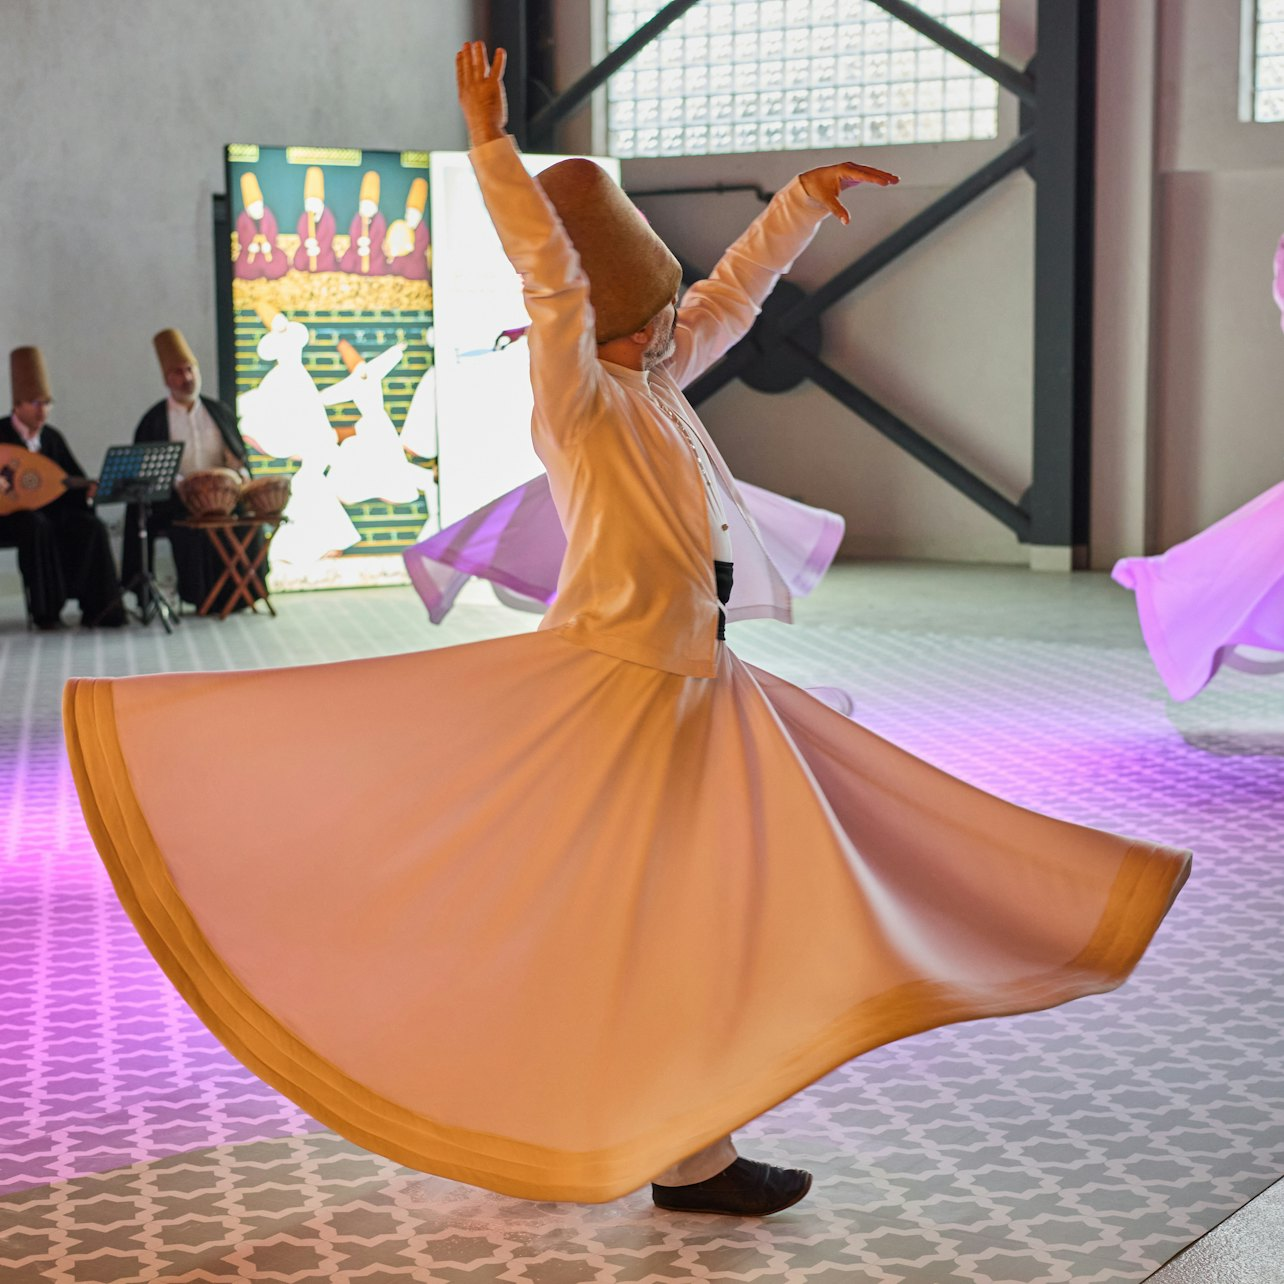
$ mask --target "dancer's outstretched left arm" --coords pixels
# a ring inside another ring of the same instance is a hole
[[[821,221],[831,213],[845,225],[851,220],[839,197],[844,190],[864,183],[882,187],[898,183],[896,175],[852,162],[844,162],[804,172],[784,187],[747,231],[727,250],[710,276],[689,289],[679,308],[675,354],[664,366],[681,387],[692,382],[750,330],[768,293],[812,240]]]

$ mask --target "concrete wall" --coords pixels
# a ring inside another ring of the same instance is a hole
[[[1153,539],[1160,548],[1185,538],[1284,477],[1284,362],[1279,312],[1271,299],[1272,258],[1284,227],[1284,125],[1243,124],[1238,118],[1239,5],[1231,0],[1163,0],[1160,51],[1162,69],[1158,140],[1158,259],[1155,326],[1158,372],[1154,402],[1154,488]]]
[[[361,11],[337,0],[221,0],[215,5],[188,0],[9,0],[3,5],[0,66],[5,105],[0,115],[0,209],[5,251],[0,256],[0,353],[29,342],[44,349],[57,399],[51,419],[69,433],[85,467],[96,468],[108,443],[128,440],[142,410],[164,394],[149,338],[163,326],[179,325],[197,353],[209,392],[217,393],[211,198],[224,189],[223,148],[228,142],[307,143],[386,149],[455,148],[464,145],[450,65],[452,51],[473,31],[471,0],[387,0]]]

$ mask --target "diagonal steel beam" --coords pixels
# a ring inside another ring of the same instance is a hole
[[[538,111],[528,122],[528,135],[532,146],[537,147],[543,143],[557,124],[571,114],[617,71],[695,5],[700,0],[671,0],[660,11],[572,85]]]
[[[1022,542],[1028,539],[1031,524],[1029,514],[925,437],[893,412],[792,340],[786,340],[806,367],[811,380],[888,439],[925,465],[939,477],[1006,525]]]
[[[1009,148],[926,208],[778,320],[776,332],[803,361],[808,377],[852,412],[1013,531],[1019,540],[1029,542],[1031,514],[984,481],[882,404],[788,337],[790,331],[816,316],[871,277],[1034,156],[1037,141],[1032,129],[1017,139]],[[743,339],[712,369],[691,384],[684,392],[693,407],[700,404],[741,375],[753,359],[755,349]],[[683,260],[684,279],[692,280],[699,274]]]
[[[780,332],[788,332],[819,314],[862,284],[973,202],[1008,175],[1023,166],[1035,152],[1036,140],[1034,130],[1022,135],[1000,154],[931,204],[857,259],[780,319]]]
[[[753,345],[746,339],[742,340],[727,353],[715,366],[684,389],[683,393],[692,406],[697,406],[737,378],[749,365],[754,355]]]
[[[1032,107],[1036,105],[1035,81],[1029,74],[994,56],[906,0],[869,0],[896,19],[915,30],[1014,94],[1023,102]]]
[[[805,361],[809,378],[848,409],[1005,525],[1022,541],[1028,540],[1031,516],[1022,508],[1008,499],[894,413],[798,344],[786,339],[792,349]],[[684,390],[684,394],[692,406],[698,406],[740,375],[753,358],[751,344],[742,341],[720,363]]]

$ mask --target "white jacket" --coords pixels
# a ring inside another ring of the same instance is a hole
[[[707,448],[720,490],[734,548],[735,584],[727,618],[790,618],[789,590],[771,563],[727,466],[680,390],[710,367],[751,328],[763,299],[810,241],[827,210],[794,179],[725,254],[710,277],[688,290],[679,306],[674,357],[648,373],[599,361],[587,278],[554,210],[523,165],[512,140],[505,137],[472,149],[471,161],[506,254],[523,278],[534,402],[532,433],[568,542],[555,601],[541,624],[580,646],[676,674],[711,678],[715,672],[717,603],[706,498],[693,453],[661,406],[682,417]]]

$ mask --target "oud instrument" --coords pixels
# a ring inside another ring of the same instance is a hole
[[[46,456],[22,446],[0,443],[0,516],[8,516],[19,511],[29,511],[41,508],[57,499],[69,490],[87,489],[94,485],[94,479],[70,476],[62,467]]]

